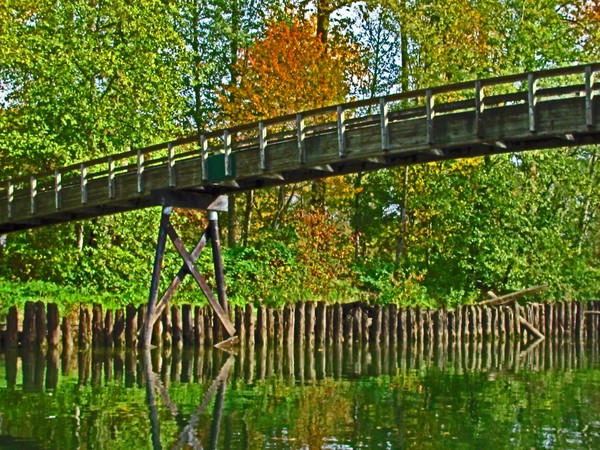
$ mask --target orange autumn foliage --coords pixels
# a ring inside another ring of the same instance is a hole
[[[342,43],[323,44],[316,36],[315,25],[312,21],[271,23],[263,38],[259,39],[249,48],[241,53],[235,68],[238,78],[235,82],[225,88],[220,98],[220,103],[227,120],[231,123],[250,122],[342,102],[349,92],[348,81],[352,71],[356,69],[356,51],[349,46]]]
[[[600,54],[600,0],[576,0],[572,5],[573,9],[570,18],[573,23],[581,33],[581,43],[591,61]]]

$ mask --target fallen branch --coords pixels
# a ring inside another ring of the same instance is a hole
[[[504,305],[509,303],[523,296],[540,292],[546,290],[548,287],[548,285],[541,285],[528,288],[498,297],[494,296],[490,299],[479,303],[479,305],[491,306],[495,306]],[[489,295],[495,295],[490,292]]]
[[[536,328],[524,318],[523,318],[521,314],[519,314],[518,319],[523,328],[524,328],[531,334],[535,336],[539,339],[541,340],[545,338],[545,336]]]

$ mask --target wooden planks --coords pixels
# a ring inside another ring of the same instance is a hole
[[[159,205],[162,197],[151,196],[153,191],[196,191],[215,195],[385,167],[514,151],[600,142],[600,131],[597,127],[597,112],[600,107],[598,75],[600,63],[586,65],[455,84],[337,105],[188,137],[58,169],[52,172],[8,180],[0,185],[0,233]],[[208,167],[217,163],[220,175],[215,179]]]

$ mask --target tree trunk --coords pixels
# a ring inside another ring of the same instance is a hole
[[[242,234],[242,245],[247,246],[251,227],[252,213],[254,198],[254,190],[246,192],[246,201],[244,215],[244,220]]]
[[[408,176],[408,166],[405,166],[404,170],[403,191],[403,195],[401,208],[400,225],[400,231],[397,242],[396,255],[396,264],[400,263],[402,258],[405,246],[406,226],[408,221],[407,214]]]
[[[332,12],[332,8],[330,4],[330,0],[317,0],[317,38],[319,38],[323,44],[327,44],[328,38],[330,16]]]
[[[227,233],[227,241],[228,247],[233,248],[236,244],[236,219],[235,194],[228,194],[228,210]]]
[[[361,238],[362,230],[361,215],[359,211],[360,207],[360,193],[359,189],[362,185],[362,181],[363,173],[359,172],[355,180],[354,186],[355,190],[354,199],[354,223],[353,232],[355,240],[355,260],[358,261],[362,258]]]
[[[410,66],[409,61],[408,42],[408,38],[404,27],[402,23],[400,26],[401,66],[400,81],[402,92],[407,92],[409,89],[409,70]]]

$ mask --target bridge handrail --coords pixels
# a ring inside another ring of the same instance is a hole
[[[529,90],[533,89],[531,83],[541,79],[572,75],[580,75],[600,71],[600,62],[502,76],[449,84],[355,101],[313,109],[248,123],[223,128],[183,137],[170,141],[130,150],[125,152],[97,158],[61,167],[55,170],[10,178],[0,183],[0,197],[6,199],[9,192],[17,185],[35,183],[38,190],[43,188],[37,185],[37,180],[55,177],[59,174],[80,173],[82,180],[93,167],[104,166],[96,173],[106,175],[111,170],[106,168],[116,162],[130,159],[135,157],[139,159],[153,152],[170,149],[184,145],[198,143],[203,140],[218,139],[245,131],[251,131],[327,114],[334,115],[364,107],[371,107],[389,103],[422,98],[426,100],[422,107],[425,114],[429,114],[426,109],[434,107],[434,99],[436,95],[475,89],[476,91],[488,87],[521,82],[529,83]],[[569,93],[572,85],[552,88],[542,88],[530,95],[541,97],[563,93]],[[441,107],[438,103],[439,112],[461,109],[465,106],[475,107],[477,99],[471,98],[454,103],[456,107]],[[513,95],[515,100],[526,100],[527,91],[513,89],[511,93],[505,95]],[[113,170],[124,170],[135,166],[135,164],[128,164]],[[485,99],[499,97],[505,101],[510,97],[492,96]],[[575,87],[588,89],[583,82]],[[591,88],[595,89],[593,82]]]

